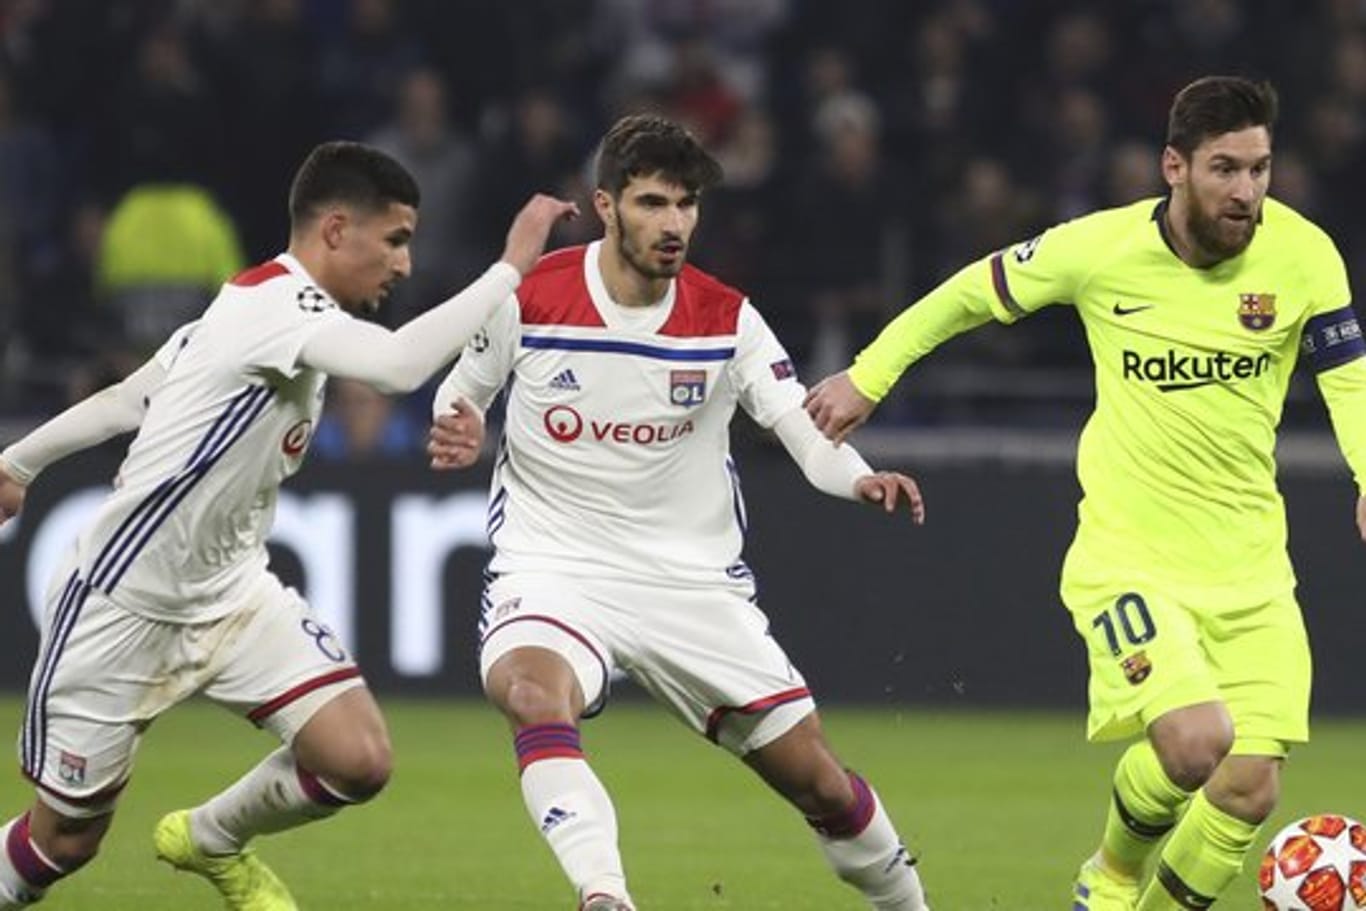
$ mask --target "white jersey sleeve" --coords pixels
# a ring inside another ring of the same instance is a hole
[[[155,353],[153,358],[164,370],[169,371],[199,325],[200,320],[194,320],[183,325],[176,329]]]
[[[806,391],[799,381],[791,358],[757,310],[746,300],[741,307],[738,321],[735,357],[728,366],[742,406],[760,426],[769,429],[790,410],[801,407]]]
[[[238,338],[245,343],[240,351],[250,371],[263,378],[278,377],[289,381],[296,378],[308,367],[300,359],[301,350],[318,333],[335,322],[353,319],[322,291],[312,284],[294,285],[282,282],[275,295],[266,295],[267,300],[284,293],[293,299],[281,301],[270,300],[268,306],[253,306],[251,320],[237,329]]]
[[[521,338],[520,308],[515,294],[509,296],[496,308],[488,321],[467,344],[455,365],[440,386],[433,400],[433,415],[438,416],[447,412],[452,402],[463,395],[482,411],[486,411],[504,385],[512,370]]]

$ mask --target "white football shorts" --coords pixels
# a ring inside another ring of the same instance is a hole
[[[485,591],[481,624],[480,671],[484,681],[497,659],[518,647],[542,647],[560,654],[571,665],[581,686],[588,716],[602,710],[614,672],[627,674],[692,728],[737,755],[744,755],[779,738],[816,708],[804,679],[769,632],[768,617],[751,601],[752,583],[706,588],[666,588],[650,583],[518,572],[492,578]]]
[[[22,770],[37,785],[40,798],[65,816],[86,817],[109,813],[120,790],[128,781],[141,735],[158,715],[195,694],[200,694],[272,732],[288,744],[313,714],[342,691],[364,684],[358,668],[329,629],[315,617],[299,594],[268,574],[242,608],[207,624],[177,624],[154,620],[124,610],[98,592],[89,589],[73,574],[49,596],[38,660],[33,671],[19,746]]]

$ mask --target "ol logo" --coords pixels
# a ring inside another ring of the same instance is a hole
[[[705,401],[706,387],[706,370],[671,370],[670,375],[670,400],[673,404],[685,407],[693,407],[701,404]]]

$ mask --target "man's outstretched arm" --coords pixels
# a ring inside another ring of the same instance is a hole
[[[443,366],[451,361],[489,318],[497,306],[514,293],[523,275],[532,270],[544,249],[550,230],[559,219],[577,216],[577,205],[538,194],[524,206],[512,223],[501,259],[466,289],[392,332],[376,325],[355,320],[337,320],[319,331],[303,345],[298,361],[325,374],[362,381],[386,393],[413,392]]]

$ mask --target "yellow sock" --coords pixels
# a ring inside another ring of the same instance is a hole
[[[1210,907],[1239,872],[1244,858],[1251,848],[1260,826],[1233,817],[1211,804],[1202,790],[1194,797],[1188,810],[1162,851],[1157,872],[1140,900],[1138,911],[1196,911]]]
[[[1145,861],[1165,834],[1172,829],[1182,806],[1192,797],[1169,779],[1150,743],[1145,740],[1130,746],[1117,765],[1114,777],[1114,789],[1108,812],[1102,843],[1102,860],[1114,873],[1135,878],[1141,874]]]

